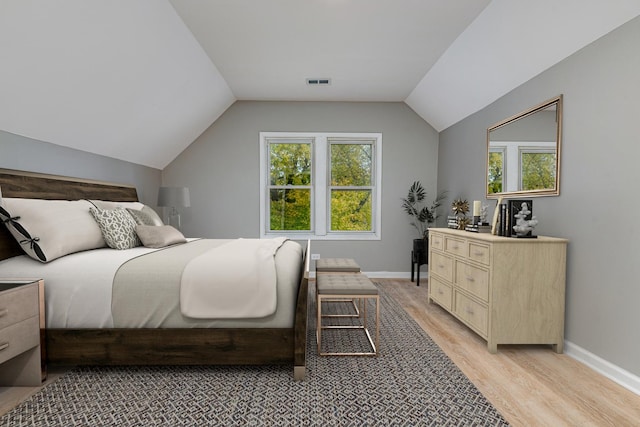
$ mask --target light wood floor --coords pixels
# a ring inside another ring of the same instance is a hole
[[[422,280],[420,288],[408,280],[394,279],[376,279],[406,310],[513,426],[617,426],[640,426],[640,397],[620,386],[566,355],[555,353],[547,346],[499,346],[498,354],[489,354],[485,342],[446,312],[434,304],[427,304],[427,282]],[[0,388],[0,416],[38,390],[38,387],[24,387]],[[52,381],[64,372],[64,368],[50,368],[48,381]]]
[[[376,279],[406,310],[513,426],[640,426],[640,397],[568,356],[553,352],[550,346],[499,346],[497,355],[487,352],[486,342],[438,306],[427,302],[427,283],[422,281],[419,287],[407,280]]]

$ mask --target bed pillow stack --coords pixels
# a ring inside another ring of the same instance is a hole
[[[140,202],[115,202],[96,200],[57,200],[10,198],[0,198],[0,220],[8,229],[27,255],[36,260],[43,262],[48,262],[68,254],[88,250],[108,247],[116,249],[127,249],[142,245],[155,248],[186,242],[184,237],[177,229],[165,225],[154,210]]]
[[[91,213],[100,227],[105,240],[108,246],[115,249],[127,249],[142,245],[151,248],[159,248],[187,241],[179,231],[172,227],[164,224],[155,211],[149,207],[137,202],[109,202],[97,200],[91,200],[95,207],[91,209]]]
[[[127,208],[128,213],[132,216],[136,223],[135,232],[145,247],[154,248],[160,248],[179,243],[186,243],[187,241],[183,234],[175,228],[169,225],[165,225],[156,213],[152,209],[145,206],[140,210]]]

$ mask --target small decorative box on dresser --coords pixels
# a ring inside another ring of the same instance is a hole
[[[39,386],[46,377],[44,345],[44,281],[37,279],[0,279],[0,386]]]
[[[442,228],[431,228],[429,232],[429,302],[435,302],[453,315],[487,341],[489,353],[497,353],[497,344],[552,344],[556,352],[563,353],[566,261],[566,239],[539,236],[538,238],[514,238]]]

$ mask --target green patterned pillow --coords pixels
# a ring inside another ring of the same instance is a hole
[[[123,208],[118,208],[111,210],[99,210],[95,208],[90,208],[90,212],[98,224],[104,239],[108,246],[112,248],[121,250],[141,246],[141,242],[135,231],[136,222],[130,214]]]

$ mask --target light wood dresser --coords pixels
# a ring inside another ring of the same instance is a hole
[[[566,261],[567,239],[540,236],[532,239],[495,236],[487,233],[474,233],[444,228],[431,228],[429,232],[429,275],[428,298],[442,307],[487,341],[489,352],[496,353],[498,344],[551,344],[556,352],[563,353]]]
[[[14,280],[0,279],[0,386],[39,386],[46,375],[45,357],[43,344],[44,330],[44,282],[40,280]]]

